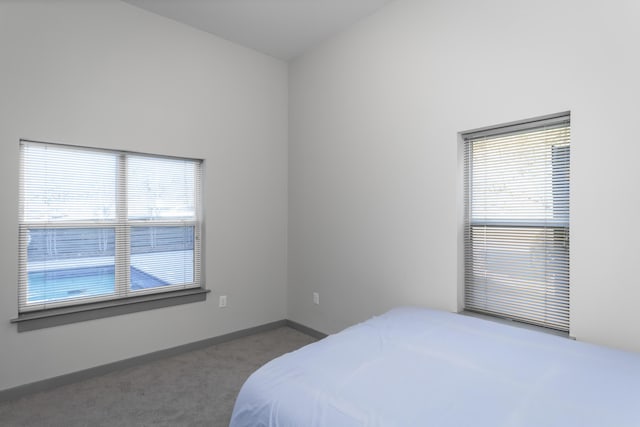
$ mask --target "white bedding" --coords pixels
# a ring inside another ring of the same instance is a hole
[[[269,362],[247,380],[237,397],[230,427],[259,426],[315,427],[382,426],[412,427],[417,426],[485,426],[640,427],[640,355],[574,341],[561,337],[452,313],[407,307],[393,310]]]

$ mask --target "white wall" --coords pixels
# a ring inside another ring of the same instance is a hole
[[[0,270],[2,274],[0,296],[0,390],[286,318],[287,147],[287,64],[114,0],[81,1],[44,1],[0,2],[0,199],[4,203],[0,215]],[[17,316],[17,252],[18,142],[20,138],[202,158],[206,160],[206,264],[207,287],[213,291],[207,301],[23,333],[8,321]],[[217,309],[217,295],[229,295],[229,308]]]
[[[293,62],[290,67],[289,170],[289,319],[329,333],[400,304],[417,304],[456,312],[458,305],[460,171],[457,132],[568,110],[572,113],[571,287],[571,332],[577,339],[640,351],[640,288],[635,271],[640,255],[640,227],[636,227],[640,197],[640,168],[636,167],[640,149],[635,130],[640,111],[640,58],[638,54],[640,3],[634,0],[609,2],[496,0],[398,0],[346,32]],[[312,291],[320,292],[320,306],[312,304]]]
[[[635,166],[640,147],[634,139],[640,69],[638,54],[640,6],[635,0],[605,2],[496,0],[398,0],[337,38],[290,64],[288,100],[286,64],[113,0],[0,2],[0,194],[5,206],[0,212],[0,267],[4,277],[0,292],[0,390],[288,317],[324,332],[332,332],[399,304],[415,304],[455,311],[458,305],[459,174],[457,132],[567,110],[572,111],[572,334],[579,339],[640,351],[640,287],[634,277],[640,231],[634,224],[640,202],[640,169]],[[207,286],[214,291],[207,301],[18,334],[8,320],[17,316],[17,210],[18,140],[22,138],[206,158]],[[287,213],[287,119],[289,124],[289,207]],[[229,308],[217,309],[219,294],[229,295]],[[289,218],[289,287],[287,283],[287,214]],[[312,291],[320,292],[321,305],[312,305]]]

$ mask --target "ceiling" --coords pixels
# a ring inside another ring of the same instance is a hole
[[[128,3],[157,14],[183,23],[269,55],[287,61],[343,30],[360,19],[372,13],[393,0],[123,0]]]

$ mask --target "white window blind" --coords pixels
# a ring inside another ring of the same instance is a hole
[[[569,331],[569,268],[570,122],[568,113],[530,121],[464,134],[465,242],[465,309],[505,317],[562,331]]]
[[[77,147],[21,140],[20,149],[21,154],[19,200],[19,311],[23,312],[195,287],[201,287],[201,161]]]

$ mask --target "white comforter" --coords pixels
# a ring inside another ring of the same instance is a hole
[[[235,405],[230,426],[290,426],[308,427],[387,426],[410,427],[418,426],[493,427],[507,426],[564,427],[640,427],[640,355],[587,344],[552,335],[456,314],[417,308],[398,308],[271,361],[253,374],[242,387]]]

